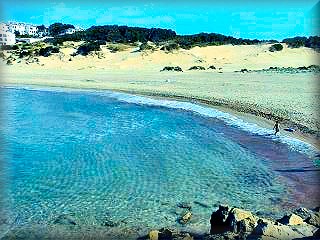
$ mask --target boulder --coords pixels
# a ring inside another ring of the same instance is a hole
[[[244,233],[248,233],[253,231],[257,224],[255,220],[256,219],[250,218],[246,218],[241,220],[237,223],[237,232]]]
[[[313,212],[310,217],[306,219],[306,221],[307,223],[317,227],[319,228],[320,226],[320,212]]]
[[[176,240],[193,240],[193,239],[192,235],[191,237],[189,233],[180,233],[176,235],[175,235],[173,239]]]
[[[290,215],[285,215],[285,216],[278,220],[277,221],[282,224],[287,225],[297,225],[302,224],[304,223],[303,219],[299,216],[295,214],[288,214]]]
[[[239,232],[249,232],[253,230],[253,229],[256,225],[255,217],[253,216],[251,212],[247,211],[237,208],[233,208],[229,213],[226,221],[229,226],[231,231],[238,233]]]
[[[180,219],[179,220],[180,223],[184,224],[188,223],[191,219],[192,217],[192,213],[189,211],[185,211],[182,215]]]
[[[291,227],[294,231],[299,233],[303,235],[305,237],[309,237],[313,236],[316,232],[318,228],[314,226],[309,224],[304,223],[302,224],[291,226]]]
[[[230,230],[230,228],[226,221],[228,217],[230,209],[229,206],[225,205],[220,205],[217,211],[212,213],[210,221],[211,226],[210,233],[212,234],[223,233],[229,230]]]
[[[173,239],[174,234],[178,234],[173,230],[168,228],[164,228],[162,229],[161,229],[158,236],[159,236],[159,240],[169,240]]]
[[[271,239],[288,240],[301,238],[308,237],[312,236],[314,232],[310,231],[311,230],[307,224],[305,226],[301,225],[302,227],[298,226],[298,225],[293,227],[279,223],[266,220],[259,219],[258,223],[253,232],[252,231],[252,235],[256,237],[260,237],[263,239]]]
[[[157,230],[151,230],[149,233],[149,239],[152,240],[158,240],[159,238],[159,231]]]
[[[76,221],[75,220],[71,215],[67,214],[63,214],[59,216],[58,216],[53,223],[55,224],[68,225],[77,225]]]
[[[294,211],[293,213],[302,218],[304,221],[310,217],[312,213],[312,211],[306,208],[300,207],[302,208],[299,208],[295,210]]]

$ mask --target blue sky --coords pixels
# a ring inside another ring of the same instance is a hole
[[[33,0],[27,1],[15,0],[13,4],[12,1],[8,1],[0,0],[1,17],[1,21],[14,20],[37,24],[43,24],[47,25],[57,22],[69,23],[84,27],[89,27],[93,25],[104,25],[111,24],[146,27],[171,28],[179,34],[192,34],[202,32],[213,32],[227,35],[231,35],[235,37],[265,39],[275,39],[280,40],[287,37],[318,35],[316,24],[320,22],[315,5],[319,8],[319,4],[318,0],[306,0],[302,1],[296,0],[271,0],[267,1],[231,0],[208,1],[201,0],[187,1],[174,0],[152,1],[99,1],[95,0],[87,1],[77,0],[65,1]]]

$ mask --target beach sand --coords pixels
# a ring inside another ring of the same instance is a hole
[[[105,89],[130,93],[194,101],[230,111],[247,120],[257,122],[271,129],[274,119],[279,117],[284,119],[282,127],[292,126],[299,130],[292,134],[309,142],[318,147],[319,119],[318,113],[319,93],[319,80],[315,73],[286,73],[252,72],[245,73],[235,72],[244,69],[257,70],[272,67],[296,67],[307,66],[318,63],[320,53],[308,48],[291,49],[285,46],[281,52],[269,52],[269,44],[235,46],[229,45],[220,46],[196,47],[189,50],[180,49],[173,52],[165,52],[160,50],[139,52],[135,46],[123,46],[124,50],[114,53],[103,46],[102,51],[85,56],[72,57],[71,54],[76,51],[76,46],[80,44],[67,42],[60,52],[49,57],[37,57],[39,62],[33,62],[18,59],[11,65],[2,64],[2,84],[25,84],[74,88],[93,89]],[[180,66],[184,72],[160,72],[166,66]],[[214,70],[195,71],[187,70],[193,66],[202,66],[206,68],[212,65],[216,66]]]

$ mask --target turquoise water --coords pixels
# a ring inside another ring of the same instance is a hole
[[[13,227],[36,223],[51,224],[60,214],[72,214],[80,225],[101,225],[106,217],[121,226],[151,228],[166,226],[208,230],[210,214],[220,202],[248,209],[254,212],[279,214],[301,205],[309,207],[315,206],[318,200],[315,193],[319,182],[319,169],[315,167],[312,156],[303,155],[304,150],[310,153],[310,145],[285,137],[273,137],[268,130],[249,125],[234,117],[212,110],[216,117],[198,113],[201,109],[197,105],[193,105],[197,111],[193,111],[189,104],[189,111],[180,108],[179,102],[164,101],[108,92],[100,92],[35,89],[3,88],[1,94],[3,105],[1,117],[2,144],[1,155],[3,160],[1,174],[3,190],[2,214]],[[177,220],[181,211],[176,205],[181,202],[191,203],[194,217],[192,222],[183,227]],[[162,106],[157,106],[154,101],[161,102]]]

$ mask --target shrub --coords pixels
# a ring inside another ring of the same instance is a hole
[[[5,59],[6,58],[3,52],[1,50],[0,53],[0,57],[1,59]]]
[[[59,53],[59,48],[57,47],[51,46],[47,46],[49,47],[41,48],[39,51],[39,56],[42,56],[47,57],[51,55],[53,53]]]
[[[189,70],[204,70],[206,69],[202,66],[193,66],[188,69]]]
[[[142,43],[139,47],[139,51],[151,50],[154,51],[155,49],[155,47],[147,43]]]
[[[20,48],[16,45],[1,45],[1,50],[16,50]]]
[[[282,44],[276,43],[278,44],[273,44],[269,49],[270,52],[281,51],[283,48]]]
[[[21,52],[20,50],[19,57],[20,58],[22,58],[27,56],[31,56],[32,55],[32,51],[28,50],[22,50]]]
[[[308,39],[307,37],[295,37],[293,38],[288,38],[283,40],[282,42],[286,43],[289,46],[287,47],[293,48],[297,48],[305,46],[305,44]]]
[[[217,68],[213,65],[212,65],[207,68],[209,69],[213,69],[213,70]]]
[[[115,44],[108,44],[107,49],[108,49],[113,53],[126,50],[128,47],[128,45],[119,43]]]
[[[111,53],[115,53],[121,50],[121,48],[117,45],[110,45],[106,48],[109,49]]]
[[[77,54],[79,54],[85,56],[89,54],[90,52],[95,51],[101,51],[101,49],[99,43],[100,42],[89,42],[82,44],[77,50]]]
[[[12,50],[19,50],[19,46],[17,45],[13,45],[12,48]]]
[[[11,59],[7,60],[6,64],[8,65],[12,65],[13,64],[11,60],[9,60]]]
[[[170,51],[169,52],[174,50],[178,50],[180,47],[180,45],[176,43],[171,43],[167,44],[161,47],[160,50],[166,51]]]
[[[177,66],[175,67],[169,66],[164,67],[161,71],[172,71],[183,72],[183,69],[182,71],[181,67]]]

